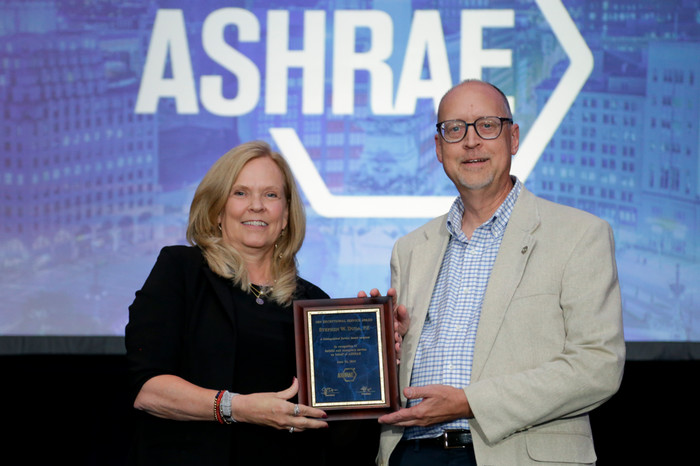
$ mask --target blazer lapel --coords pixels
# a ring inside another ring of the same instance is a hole
[[[235,323],[235,316],[234,312],[235,306],[231,290],[232,282],[229,280],[214,273],[205,263],[203,266],[204,274],[212,286],[216,296],[220,303],[223,310],[229,318],[232,324],[234,329],[236,328]]]
[[[490,276],[483,304],[477,332],[472,370],[472,381],[478,380],[501,326],[510,302],[524,272],[529,257],[536,243],[533,233],[539,224],[539,215],[536,208],[534,195],[523,187],[509,219],[499,251]]]

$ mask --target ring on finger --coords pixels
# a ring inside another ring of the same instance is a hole
[[[296,417],[300,415],[300,409],[298,404],[295,404],[294,407],[294,416]]]
[[[289,428],[289,433],[294,433],[295,429],[296,428],[292,426],[292,427]]]

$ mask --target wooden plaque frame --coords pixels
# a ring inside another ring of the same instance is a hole
[[[298,397],[300,403],[324,410],[330,420],[374,418],[398,410],[400,406],[394,332],[392,299],[386,296],[379,297],[327,299],[319,300],[298,300],[293,302],[297,373],[300,386]]]

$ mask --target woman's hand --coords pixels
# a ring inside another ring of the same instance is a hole
[[[299,432],[307,429],[328,428],[327,422],[320,420],[327,417],[324,411],[301,404],[296,405],[288,401],[298,393],[299,386],[298,381],[295,377],[292,384],[288,389],[277,392],[269,392],[235,396],[232,400],[232,416],[237,421],[269,426],[278,429],[290,430],[290,432]]]
[[[134,407],[147,412],[155,416],[170,419],[188,421],[215,421],[212,408],[217,391],[197,386],[179,377],[171,375],[159,375],[148,380],[141,389],[134,403]],[[270,426],[279,429],[289,430],[293,427],[295,432],[307,429],[324,428],[329,426],[323,419],[327,416],[324,411],[303,405],[297,405],[288,401],[297,394],[299,386],[296,377],[291,386],[281,392],[258,393],[233,396],[232,401],[232,415],[236,421]]]
[[[397,357],[397,363],[400,364],[401,346],[403,338],[407,332],[410,324],[410,318],[405,305],[397,305],[397,294],[395,288],[390,288],[387,292],[387,296],[392,297],[393,308],[394,332],[395,346]],[[381,295],[378,289],[375,288],[370,291],[370,296],[377,297]],[[361,298],[367,297],[367,295],[364,291],[360,291],[357,296]]]

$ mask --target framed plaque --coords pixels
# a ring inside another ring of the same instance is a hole
[[[296,300],[293,304],[296,346],[297,375],[300,385],[298,402],[326,411],[329,420],[374,418],[399,409],[399,395],[393,324],[393,313],[391,297],[379,297],[312,300]]]

